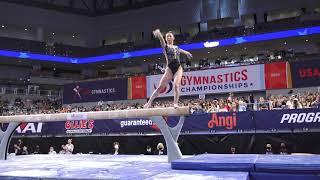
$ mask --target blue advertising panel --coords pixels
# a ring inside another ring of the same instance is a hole
[[[293,85],[294,88],[307,87],[316,86],[320,86],[320,61],[318,60],[314,60],[310,61],[302,61],[290,63]]]
[[[291,132],[307,130],[315,130],[320,129],[320,109],[314,108],[311,109],[288,109],[284,110],[264,111],[258,111],[254,113],[255,118],[254,116],[256,126],[256,130],[261,131],[287,131]]]
[[[127,91],[128,87],[127,78],[123,78],[121,79],[103,80],[99,81],[95,81],[76,83],[68,84],[64,86],[63,95],[63,103],[66,104],[79,103],[88,102],[109,101],[122,100],[126,100],[127,98]]]

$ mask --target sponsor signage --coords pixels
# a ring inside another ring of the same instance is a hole
[[[128,99],[141,99],[146,98],[146,76],[138,76],[136,77],[130,77],[128,80],[129,87],[128,90]]]
[[[17,127],[16,132],[16,133],[21,134],[41,134],[42,132],[43,123],[22,123]]]
[[[127,98],[127,91],[128,83],[126,77],[121,79],[104,80],[98,81],[94,81],[68,84],[64,86],[63,95],[63,103],[66,104],[78,103],[91,102],[105,101],[126,100]]]
[[[214,69],[197,71],[185,72],[183,75],[181,82],[181,95],[193,95],[214,93],[237,92],[241,91],[264,90],[265,88],[264,65],[253,65],[249,66],[242,66],[227,68]],[[147,96],[150,97],[152,93],[158,86],[162,75],[156,75],[152,76],[147,76]],[[172,81],[165,88],[161,90],[161,94],[158,96],[162,97],[173,96],[173,89],[174,89]]]
[[[196,114],[192,115],[186,117],[182,130],[182,134],[191,134],[232,133],[247,133],[262,132],[266,133],[283,132],[299,132],[308,130],[315,131],[320,131],[320,108],[313,108],[311,109],[274,110],[264,111],[228,112]],[[88,135],[106,135],[111,134],[115,135],[136,134],[159,134],[159,128],[149,118],[132,118],[128,119],[118,119],[100,120],[96,121],[92,120],[70,120],[58,122],[40,123],[23,123],[16,129],[16,135],[28,135],[55,136],[60,135],[64,136],[85,134]],[[164,119],[170,127],[174,127],[179,122],[179,117],[165,117]]]
[[[319,129],[320,131],[320,109],[316,108],[312,108],[312,109],[281,110],[273,111],[259,111],[254,113],[256,120],[256,129],[258,130],[262,130],[266,131],[271,130],[279,130],[279,131],[283,130],[288,131],[301,130],[305,129],[306,130],[312,130]]]
[[[266,89],[283,89],[288,88],[291,86],[291,82],[290,84],[289,79],[287,69],[288,63],[286,62],[275,62],[277,63],[273,63],[265,64],[265,77]]]
[[[294,88],[307,87],[316,86],[320,86],[320,61],[318,60],[313,60],[311,61],[301,61],[290,63],[292,76],[293,86]]]

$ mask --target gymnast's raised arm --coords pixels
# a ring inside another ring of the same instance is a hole
[[[164,39],[162,34],[159,29],[157,29],[153,31],[153,33],[154,37],[158,38],[160,41],[161,47],[164,48],[166,47],[166,43]]]

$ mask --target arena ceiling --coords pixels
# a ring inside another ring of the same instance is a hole
[[[121,12],[129,10],[137,9],[151,6],[158,5],[175,1],[180,1],[178,0],[2,0],[9,3],[13,3],[28,6],[57,11],[66,13],[70,13],[88,16],[92,17]]]

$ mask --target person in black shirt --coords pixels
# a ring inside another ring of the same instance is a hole
[[[151,146],[148,145],[146,148],[146,150],[144,154],[145,155],[153,155]]]
[[[39,145],[36,145],[35,149],[33,154],[40,154],[40,149]]]
[[[20,138],[16,144],[14,144],[14,151],[16,155],[22,155],[23,142]]]

